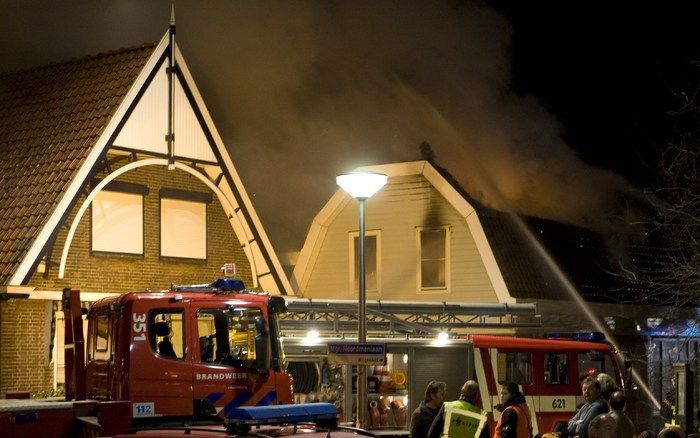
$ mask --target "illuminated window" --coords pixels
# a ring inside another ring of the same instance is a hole
[[[503,352],[499,352],[497,357],[498,383],[503,383],[509,381],[519,384],[528,384],[532,383],[532,359],[530,353]]]
[[[196,259],[206,259],[207,253],[206,203],[189,200],[165,198],[161,199],[161,235],[160,240],[161,256]]]
[[[417,228],[417,235],[418,257],[418,282],[420,291],[447,291],[449,284],[449,232],[448,227],[442,227],[438,228]]]
[[[380,234],[379,230],[375,230],[365,232],[365,291],[378,293],[380,289]],[[359,232],[350,232],[350,254],[349,254],[351,266],[351,285],[353,291],[359,292]]]
[[[254,367],[256,358],[256,336],[264,324],[264,319],[259,308],[236,307],[223,309],[200,309],[197,313],[197,322],[200,362],[242,367]]]
[[[97,194],[91,205],[92,217],[92,230],[91,235],[92,251],[128,254],[143,254],[143,194],[103,190]]]

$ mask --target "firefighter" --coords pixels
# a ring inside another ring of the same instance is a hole
[[[660,414],[661,418],[665,421],[664,427],[669,428],[673,427],[678,425],[675,418],[676,410],[676,375],[674,374],[671,379],[671,384],[672,388],[666,395],[666,396],[662,402],[660,410]]]
[[[495,407],[502,413],[495,427],[495,438],[532,438],[531,412],[526,403],[524,395],[520,391],[518,385],[513,382],[504,382],[499,393],[501,403]]]
[[[486,423],[487,419],[486,412],[477,406],[475,400],[477,396],[479,388],[477,382],[473,380],[468,380],[463,385],[460,391],[460,396],[458,400],[444,403],[434,420],[428,433],[428,438],[489,438],[489,432]]]

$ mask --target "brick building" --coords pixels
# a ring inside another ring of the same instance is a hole
[[[60,384],[62,356],[60,297],[63,288],[80,289],[84,300],[93,301],[107,295],[134,290],[163,290],[174,284],[205,283],[219,277],[222,264],[234,261],[238,275],[248,287],[285,295],[292,291],[228,153],[210,117],[174,39],[174,27],[156,44],[130,48],[17,72],[0,74],[0,395],[15,390],[42,391]]]

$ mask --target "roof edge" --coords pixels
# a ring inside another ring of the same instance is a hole
[[[114,133],[127,113],[129,107],[147,80],[150,73],[155,67],[163,52],[168,47],[168,32],[166,32],[153,51],[115,111],[68,187],[61,197],[58,203],[39,233],[30,246],[19,265],[10,279],[7,285],[23,285],[27,282],[31,270],[37,263],[48,241],[60,223],[75,198],[79,195],[85,181],[90,175],[91,171],[96,164]]]

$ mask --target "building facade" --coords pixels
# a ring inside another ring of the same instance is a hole
[[[60,301],[63,288],[80,289],[87,308],[90,302],[112,294],[138,290],[162,291],[172,284],[207,284],[220,276],[223,264],[232,263],[248,288],[286,295],[293,292],[239,177],[176,44],[173,26],[157,44],[126,49],[0,76],[3,86],[0,92],[0,304],[0,394],[15,391],[46,392],[62,383],[62,319]]]

